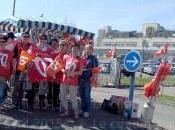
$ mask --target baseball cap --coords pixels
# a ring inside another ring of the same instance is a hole
[[[7,35],[1,34],[0,35],[0,42],[6,42],[8,40]]]

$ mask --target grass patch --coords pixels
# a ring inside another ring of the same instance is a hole
[[[146,79],[146,77],[140,78],[141,77],[136,77],[135,82],[135,86],[141,87],[145,86],[143,85],[151,81],[151,77],[147,77]],[[121,80],[121,85],[127,86],[128,85],[129,87],[130,83],[130,77],[123,77]]]
[[[138,77],[140,76],[136,77],[135,82],[135,86],[142,87],[146,84],[150,82],[151,81],[153,77],[151,76]],[[166,87],[171,87],[175,86],[175,82],[174,79],[175,81],[175,76],[168,76],[164,82],[163,81],[163,86]],[[128,86],[130,85],[130,77],[123,77],[121,80],[121,85]]]
[[[159,101],[167,102],[171,103],[175,103],[175,96],[171,96],[163,94],[161,94],[158,98]]]
[[[168,76],[168,77],[163,83],[164,86],[167,87],[174,87],[175,85],[175,76]]]

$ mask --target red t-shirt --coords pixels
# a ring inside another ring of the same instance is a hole
[[[12,52],[13,52],[17,44],[17,41],[13,40],[12,42],[8,44],[5,48],[7,49],[5,50],[8,50]]]
[[[72,71],[79,71],[82,66],[82,62],[81,58],[74,57],[69,55],[64,55],[63,59],[65,63],[65,69]],[[78,75],[74,76],[68,76],[65,74],[63,74],[63,84],[74,86],[77,86],[78,84],[79,77]]]
[[[9,79],[11,75],[13,64],[12,65],[13,61],[13,53],[11,51],[2,49],[1,47],[0,49],[0,76],[6,79]]]
[[[38,48],[36,49],[37,51],[37,55],[40,56],[46,56],[49,55],[50,57],[53,52],[53,49],[49,47],[45,46],[47,47],[42,50]]]
[[[52,58],[54,59],[61,53],[58,51],[53,51],[51,54]]]

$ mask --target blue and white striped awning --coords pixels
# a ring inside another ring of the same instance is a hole
[[[19,33],[24,32],[28,32],[31,30],[28,28],[22,28],[18,27],[12,23],[4,21],[0,22],[0,31],[7,32],[12,32]]]
[[[79,35],[83,37],[87,37],[93,40],[94,34],[75,27],[60,24],[54,23],[56,22],[51,22],[43,18],[33,18],[11,17],[11,18],[4,20],[2,24],[2,29],[12,30],[13,32],[15,31],[19,32],[20,31],[18,30],[23,31],[30,29],[39,29],[55,31],[71,34],[75,35]]]

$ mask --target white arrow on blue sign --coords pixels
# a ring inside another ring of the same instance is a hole
[[[124,67],[127,71],[131,72],[135,72],[140,68],[142,61],[142,59],[140,53],[138,51],[132,50],[133,51],[129,51],[125,56],[124,61]]]

